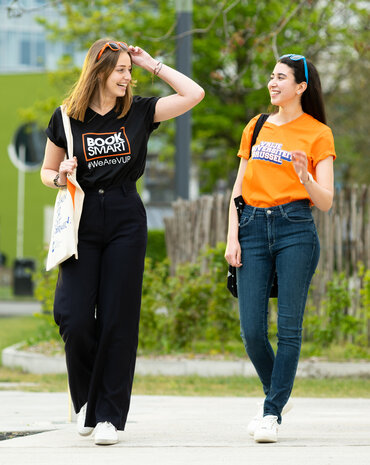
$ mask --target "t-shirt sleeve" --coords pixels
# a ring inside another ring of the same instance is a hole
[[[249,159],[253,134],[254,129],[257,121],[260,115],[258,115],[253,118],[252,118],[244,129],[242,134],[240,146],[239,150],[237,154],[238,157]]]
[[[136,109],[144,118],[145,124],[149,132],[151,132],[159,127],[160,123],[158,122],[154,123],[154,117],[156,104],[160,97],[148,97],[134,96],[134,102]]]
[[[54,112],[49,122],[49,124],[45,132],[47,136],[53,143],[59,147],[66,149],[67,147],[66,138],[65,136],[61,110],[59,106]]]
[[[313,163],[314,169],[318,163],[323,160],[330,156],[332,156],[334,160],[336,157],[334,142],[333,134],[330,128],[326,126],[324,130],[320,134],[314,142],[312,147]]]

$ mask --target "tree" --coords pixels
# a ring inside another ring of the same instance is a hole
[[[238,163],[236,154],[244,126],[252,116],[267,109],[269,102],[266,86],[267,80],[277,58],[287,52],[304,54],[316,64],[321,72],[329,104],[329,121],[335,136],[338,129],[339,145],[341,149],[351,144],[353,148],[342,166],[345,180],[350,182],[355,171],[348,168],[353,157],[364,161],[367,154],[358,129],[361,125],[352,125],[351,131],[343,135],[342,112],[355,106],[352,91],[358,84],[350,72],[354,64],[361,68],[365,84],[370,70],[362,63],[366,55],[366,18],[368,13],[362,3],[354,0],[194,0],[193,5],[193,77],[206,89],[206,98],[193,111],[193,159],[198,165],[202,192],[214,191],[219,179],[231,185]],[[174,66],[176,43],[175,27],[176,23],[175,2],[142,0],[122,2],[122,0],[61,0],[58,4],[59,14],[65,18],[64,26],[42,22],[56,39],[76,43],[84,50],[98,38],[108,36],[139,45],[169,64]],[[149,74],[136,69],[135,76],[138,81],[137,91],[147,95],[168,92],[157,79],[153,85]],[[168,140],[172,140],[174,129],[173,123],[165,123]],[[172,159],[174,144],[168,144],[162,155]],[[349,76],[345,86],[337,76]],[[364,181],[369,182],[369,168],[363,174]],[[357,113],[358,120],[364,121],[365,115]],[[63,68],[68,70],[69,63],[65,60]],[[63,79],[67,76],[64,70]]]

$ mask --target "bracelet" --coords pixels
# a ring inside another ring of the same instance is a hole
[[[53,180],[54,185],[58,188],[66,188],[67,186],[67,184],[62,185],[58,182],[60,175],[59,177],[59,173],[58,173]]]
[[[157,76],[162,68],[163,64],[162,62],[158,61],[153,71],[153,73],[156,77]]]
[[[314,180],[312,175],[309,171],[308,174],[308,180],[304,182],[303,182],[301,178],[300,181],[303,185],[306,185],[312,183]]]

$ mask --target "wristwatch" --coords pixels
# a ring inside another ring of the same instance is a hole
[[[306,185],[312,183],[314,180],[312,175],[309,171],[308,174],[308,180],[304,182],[300,179],[300,182],[304,185]]]
[[[59,173],[58,173],[53,180],[54,185],[58,188],[64,188],[68,185],[67,184],[61,185],[58,181],[60,176]]]

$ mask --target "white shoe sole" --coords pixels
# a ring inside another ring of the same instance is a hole
[[[81,436],[85,437],[91,435],[94,429],[95,428],[89,427],[83,427],[87,429],[83,430],[78,430],[78,434]]]
[[[274,437],[266,435],[256,435],[255,433],[254,438],[255,442],[260,443],[275,443],[277,442],[277,438],[275,435]]]
[[[258,426],[258,425],[262,418],[258,419],[252,419],[248,425],[247,430],[249,434],[249,435],[253,437],[256,429]],[[290,398],[287,403],[284,407],[282,411],[282,416],[287,414],[293,407],[294,405]],[[271,441],[267,441],[265,442],[269,442]]]
[[[77,415],[77,431],[79,435],[84,436],[88,436],[94,431],[94,427],[91,427],[85,426],[87,404],[83,404],[85,405],[80,409],[80,411]]]
[[[102,439],[96,438],[95,439],[95,444],[98,445],[113,445],[119,442],[118,438],[116,439],[100,438]]]

